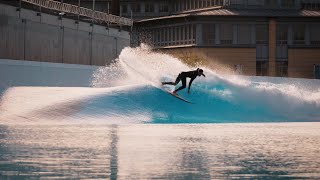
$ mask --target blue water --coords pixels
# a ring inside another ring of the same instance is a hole
[[[177,59],[165,54],[155,53],[140,47],[135,49],[129,48],[124,49],[115,63],[97,70],[92,78],[92,87],[12,87],[0,90],[0,179],[122,179],[228,179],[232,178],[243,179],[320,179],[320,173],[320,132],[320,80],[265,77],[252,77],[226,74],[217,70],[204,67],[206,78],[196,78],[188,95],[184,89],[178,93],[195,104],[188,104],[168,94],[163,90],[174,90],[174,86],[161,86],[161,81],[173,81],[179,72],[195,69],[184,64]]]

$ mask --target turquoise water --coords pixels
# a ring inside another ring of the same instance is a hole
[[[129,48],[124,49],[114,64],[98,69],[92,77],[92,87],[48,87],[21,87],[12,87],[1,90],[0,109],[0,179],[51,179],[60,178],[71,179],[225,179],[232,178],[265,179],[320,179],[319,141],[320,137],[320,80],[315,80],[229,75],[204,67],[206,78],[197,78],[192,85],[191,94],[187,94],[185,89],[178,93],[195,104],[188,104],[168,94],[163,90],[172,90],[176,87],[161,86],[161,81],[174,80],[179,72],[195,69],[168,55],[152,52],[148,48],[140,47],[135,49]]]

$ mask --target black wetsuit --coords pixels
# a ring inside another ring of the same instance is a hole
[[[199,76],[198,74],[198,70],[194,70],[196,71],[181,72],[176,79],[175,82],[164,82],[163,84],[177,85],[180,81],[181,79],[182,83],[182,86],[175,90],[175,92],[176,92],[185,88],[186,88],[186,79],[187,77],[191,79],[190,80],[188,90],[189,92],[192,83],[194,79],[198,76]]]

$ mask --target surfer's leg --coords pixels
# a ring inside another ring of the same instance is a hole
[[[177,85],[180,81],[180,74],[179,74],[175,81],[176,82],[162,82],[162,85],[167,85],[165,84],[172,85]]]
[[[182,82],[182,86],[175,90],[174,93],[176,93],[176,92],[181,90],[185,88],[186,88],[186,78],[182,78],[181,80]]]

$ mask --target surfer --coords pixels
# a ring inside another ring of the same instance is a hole
[[[187,77],[190,78],[189,86],[188,89],[188,93],[190,93],[190,88],[193,81],[197,76],[201,76],[201,75],[205,77],[205,76],[202,69],[196,68],[198,69],[194,71],[182,72],[180,73],[176,79],[175,82],[162,82],[162,85],[177,85],[181,80],[182,82],[182,86],[172,92],[173,94],[177,95],[177,92],[185,88],[186,88],[186,79]]]

